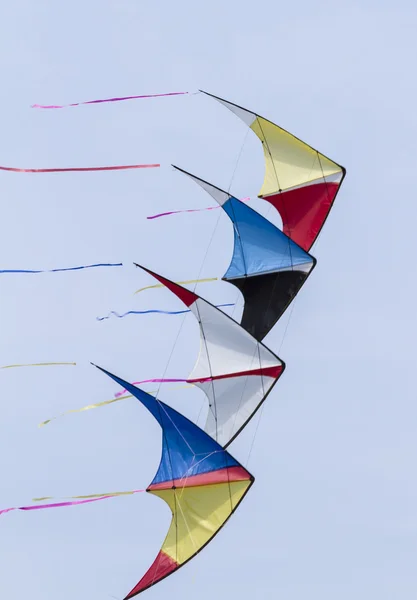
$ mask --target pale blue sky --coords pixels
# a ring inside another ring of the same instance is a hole
[[[0,224],[0,268],[51,268],[106,261],[124,261],[125,268],[30,276],[0,276],[1,364],[50,361],[77,361],[78,367],[1,371],[2,415],[0,422],[1,507],[28,503],[33,496],[58,496],[147,487],[160,461],[160,437],[157,424],[134,400],[63,419],[38,430],[37,423],[60,412],[110,398],[118,388],[88,364],[91,360],[130,380],[162,376],[179,329],[184,322],[167,375],[187,376],[198,352],[198,328],[192,317],[143,316],[97,322],[95,318],[112,310],[163,308],[175,310],[179,305],[167,291],[150,291],[134,298],[133,291],[153,281],[131,265],[135,260],[175,280],[197,277],[212,235],[216,231],[200,276],[221,276],[228,266],[232,247],[231,223],[219,210],[147,221],[146,215],[171,209],[209,206],[213,200],[169,166],[171,162],[241,196],[256,196],[262,182],[263,160],[259,142],[233,114],[203,95],[83,107],[61,111],[31,111],[31,103],[64,103],[110,96],[204,89],[254,110],[295,133],[346,167],[348,174],[327,224],[312,251],[319,263],[295,303],[285,339],[286,315],[265,342],[287,362],[287,370],[265,405],[248,466],[257,481],[243,504],[216,539],[191,564],[145,593],[150,600],[168,597],[308,600],[415,600],[417,593],[417,523],[415,361],[415,207],[417,7],[413,1],[290,2],[140,2],[15,0],[1,5],[0,46],[2,137],[0,164],[22,167],[53,167],[160,162],[161,170],[111,173],[40,175],[1,174],[3,215]],[[42,600],[122,598],[143,575],[160,547],[170,520],[169,508],[152,495],[145,494],[74,508],[0,516],[0,598]],[[192,416],[204,401],[199,391],[164,387],[160,397]],[[213,302],[235,301],[235,287],[221,282],[201,285],[197,291]],[[245,465],[259,419],[255,419],[230,450]],[[251,204],[279,224],[268,204],[256,200]],[[247,140],[233,182],[232,176],[243,141]]]

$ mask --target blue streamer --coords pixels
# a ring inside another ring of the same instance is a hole
[[[153,313],[172,315],[177,315],[186,313],[191,311],[189,309],[185,310],[177,311],[169,311],[154,309],[142,311],[129,311],[121,315],[114,311],[111,311],[107,316],[103,317],[96,317],[96,321],[102,321],[111,318],[111,316],[115,316],[118,318],[123,318],[131,314],[138,315]],[[228,303],[226,304],[221,304],[216,306],[217,308],[229,306],[234,306],[234,304]]]
[[[94,268],[99,267],[116,267],[123,266],[123,263],[97,263],[99,264],[85,265],[74,267],[66,268],[62,268],[47,270],[24,270],[16,269],[4,270],[0,270],[0,274],[15,273],[28,273],[32,274],[45,273],[59,272],[66,271],[74,271],[84,269]]]

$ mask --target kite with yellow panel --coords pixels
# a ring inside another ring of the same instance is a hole
[[[284,233],[306,251],[309,251],[326,220],[346,173],[346,169],[284,129],[253,112],[211,94],[203,92],[217,100],[244,121],[262,142],[265,161],[265,172],[264,181],[258,196],[270,202],[279,212],[282,218]]]
[[[134,588],[130,591],[125,600],[130,599],[169,575],[194,557],[218,532],[241,502],[254,481],[254,477],[211,437],[181,414],[144,391],[101,369],[104,372],[140,401],[158,421],[163,431],[162,456],[158,470],[147,491],[158,496],[168,504],[172,513],[172,521],[167,535],[160,551],[150,568]]]

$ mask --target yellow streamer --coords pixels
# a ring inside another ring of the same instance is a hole
[[[107,496],[115,497],[116,496],[120,496],[133,495],[138,492],[135,490],[130,491],[125,491],[111,492],[99,494],[83,495],[72,496],[66,497],[41,497],[32,499],[33,502],[40,502],[48,500],[67,499],[90,499],[102,497]]]
[[[131,395],[126,395],[118,398],[104,401],[94,404],[88,405],[78,409],[72,409],[58,415],[39,424],[38,427],[44,426],[52,421],[69,414],[81,412],[107,405],[123,400],[134,397]]]
[[[118,398],[108,400],[100,402],[95,404],[91,404],[78,409],[71,409],[54,417],[43,422],[38,425],[39,428],[44,426],[52,421],[64,416],[70,414],[81,412],[97,408],[104,406],[109,405],[116,402],[131,398],[134,396],[132,395],[125,395]],[[193,387],[192,385],[182,385],[178,388],[184,388]],[[154,390],[146,393],[152,394],[156,394],[158,390]]]
[[[211,282],[219,280],[216,276],[215,278],[207,278],[203,279],[189,280],[176,282],[174,283],[181,284],[189,284],[196,283]],[[145,290],[150,289],[165,287],[167,287],[163,284],[154,284],[156,285],[152,285],[141,288],[133,294],[137,294]]]
[[[0,367],[0,369],[6,369],[24,367],[50,366],[56,366],[60,365],[60,366],[64,365],[71,366],[76,366],[76,362],[49,362],[47,363],[41,363],[19,364],[15,364],[3,366]]]

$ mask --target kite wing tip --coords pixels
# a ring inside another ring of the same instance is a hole
[[[183,169],[177,166],[172,164],[171,166],[176,170],[180,172],[190,176],[192,177],[190,173],[187,172]]]
[[[133,264],[137,267],[143,270],[154,277],[158,279],[161,276],[159,276],[155,273],[149,269],[145,267],[144,266],[134,262]]]
[[[135,262],[132,263],[136,266],[136,267],[141,269],[149,273],[153,273],[147,269],[147,268],[142,265],[139,264]]]

